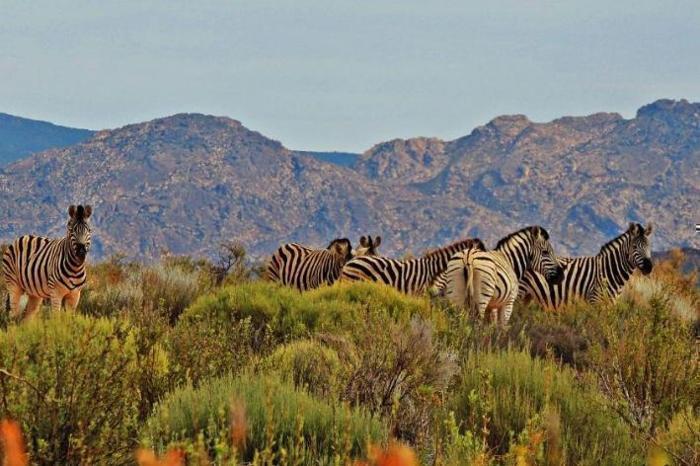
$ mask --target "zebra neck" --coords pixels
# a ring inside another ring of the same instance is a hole
[[[438,275],[446,268],[449,257],[445,251],[443,255],[431,255],[427,257],[421,258],[420,261],[423,262],[425,273],[425,284],[429,284],[433,282]],[[447,257],[447,260],[444,258]]]
[[[68,236],[60,240],[63,242],[62,249],[61,261],[60,267],[74,274],[78,274],[84,270],[85,262],[84,258],[79,258],[75,253],[70,243],[70,239]]]
[[[599,271],[599,275],[607,285],[608,290],[615,296],[619,293],[632,274],[634,269],[634,265],[630,261],[628,256],[629,242],[622,238],[621,241],[611,243],[610,246],[603,248],[597,257],[597,264]]]
[[[429,284],[433,282],[437,276],[445,270],[452,255],[468,247],[470,241],[463,241],[437,250],[430,253],[419,259],[422,262],[427,273],[425,274],[426,282],[425,284]]]
[[[518,280],[522,279],[530,264],[531,246],[528,242],[524,242],[508,241],[496,249],[497,251],[501,252],[514,271],[518,279]]]

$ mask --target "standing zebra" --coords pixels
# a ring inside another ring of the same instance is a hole
[[[630,223],[628,230],[601,247],[600,252],[594,257],[560,258],[560,263],[565,266],[563,281],[557,285],[550,284],[539,274],[533,271],[528,271],[520,282],[520,296],[528,301],[534,298],[544,308],[555,309],[576,299],[582,299],[588,302],[596,303],[604,300],[617,298],[636,267],[645,275],[652,271],[651,250],[649,238],[652,232],[652,224],[645,227],[636,223]]]
[[[455,252],[470,248],[484,249],[484,244],[478,239],[466,239],[432,251],[419,258],[404,260],[396,260],[378,256],[366,256],[354,258],[345,265],[342,270],[341,279],[352,281],[364,280],[384,283],[405,293],[414,294],[423,293],[446,267],[449,259]]]
[[[446,296],[455,305],[468,305],[474,314],[483,320],[487,309],[491,310],[502,324],[506,324],[510,317],[514,303],[518,295],[518,284],[528,268],[543,273],[547,280],[556,283],[562,279],[563,271],[557,260],[549,240],[549,234],[543,227],[531,226],[513,233],[500,240],[493,251],[468,250],[457,253],[450,259],[446,272]]]
[[[36,311],[43,298],[50,298],[52,311],[59,311],[65,297],[66,307],[72,310],[77,306],[82,288],[86,282],[85,260],[90,247],[91,231],[88,220],[92,212],[92,206],[72,205],[68,209],[69,217],[66,237],[59,239],[52,239],[28,235],[17,238],[4,252],[2,267],[8,290],[10,308],[13,316],[19,316],[19,302],[22,295],[27,294],[29,299],[26,307],[25,318],[30,318]]]
[[[294,287],[301,291],[317,288],[323,284],[333,284],[339,277],[343,265],[353,257],[351,242],[346,238],[333,239],[326,249],[314,249],[295,243],[284,244],[273,255],[267,267],[266,278],[285,285]],[[376,249],[382,240],[379,236],[373,241],[370,235],[369,240],[363,236],[360,240],[361,247],[354,253],[359,254],[376,254]]]

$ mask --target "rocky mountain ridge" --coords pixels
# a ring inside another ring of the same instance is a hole
[[[95,257],[121,252],[131,257],[151,259],[166,250],[177,254],[214,255],[221,241],[235,239],[243,242],[256,257],[268,254],[282,242],[293,241],[322,246],[335,236],[347,236],[355,243],[361,234],[382,234],[382,252],[391,255],[413,253],[466,236],[479,236],[492,247],[501,236],[528,224],[541,224],[549,230],[559,251],[570,254],[595,254],[602,243],[622,232],[630,220],[656,223],[654,248],[700,247],[694,228],[700,217],[700,104],[663,100],[641,107],[632,120],[613,113],[560,118],[547,123],[534,123],[523,115],[499,116],[463,137],[447,142],[432,137],[383,142],[342,164],[327,162],[309,153],[293,151],[229,118],[192,114],[182,114],[102,132],[79,144],[38,153],[0,170],[0,242],[28,232],[57,236],[63,234],[67,204],[80,202],[94,204]]]

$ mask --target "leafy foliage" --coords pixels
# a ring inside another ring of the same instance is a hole
[[[0,364],[2,371],[0,378],[0,414],[18,420],[29,440],[28,449],[33,464],[121,464],[131,457],[138,420],[140,398],[137,350],[134,334],[121,322],[61,313],[46,319],[38,319],[18,327],[13,325],[0,334]],[[158,377],[163,366],[153,365],[154,377]]]

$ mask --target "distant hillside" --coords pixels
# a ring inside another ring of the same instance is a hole
[[[325,152],[303,151],[295,151],[297,154],[310,156],[322,161],[327,162],[346,167],[352,167],[360,157],[360,154],[343,152]]]
[[[213,255],[222,240],[241,240],[255,256],[269,254],[280,242],[295,241],[322,246],[335,236],[348,236],[354,243],[361,234],[382,234],[382,251],[387,254],[414,253],[467,236],[480,236],[491,247],[502,236],[525,225],[540,224],[549,229],[557,249],[564,254],[596,254],[602,244],[625,229],[629,221],[655,222],[654,250],[666,250],[675,247],[700,247],[694,227],[700,218],[700,105],[681,101],[661,100],[640,108],[635,118],[625,119],[618,114],[602,113],[584,117],[565,117],[546,123],[536,123],[521,115],[498,117],[463,137],[448,142],[428,137],[391,141],[374,146],[348,166],[319,160],[318,155],[293,151],[231,119],[195,114],[182,114],[96,133],[94,137],[78,145],[38,153],[0,170],[0,242],[24,233],[63,235],[67,204],[81,202],[94,204],[95,256],[121,252],[133,257],[153,258],[165,250],[180,254]]]
[[[91,137],[94,132],[89,130],[64,127],[55,125],[51,123],[23,118],[6,114],[0,112],[0,167],[16,161],[33,153],[49,149],[69,146],[83,141]]]

